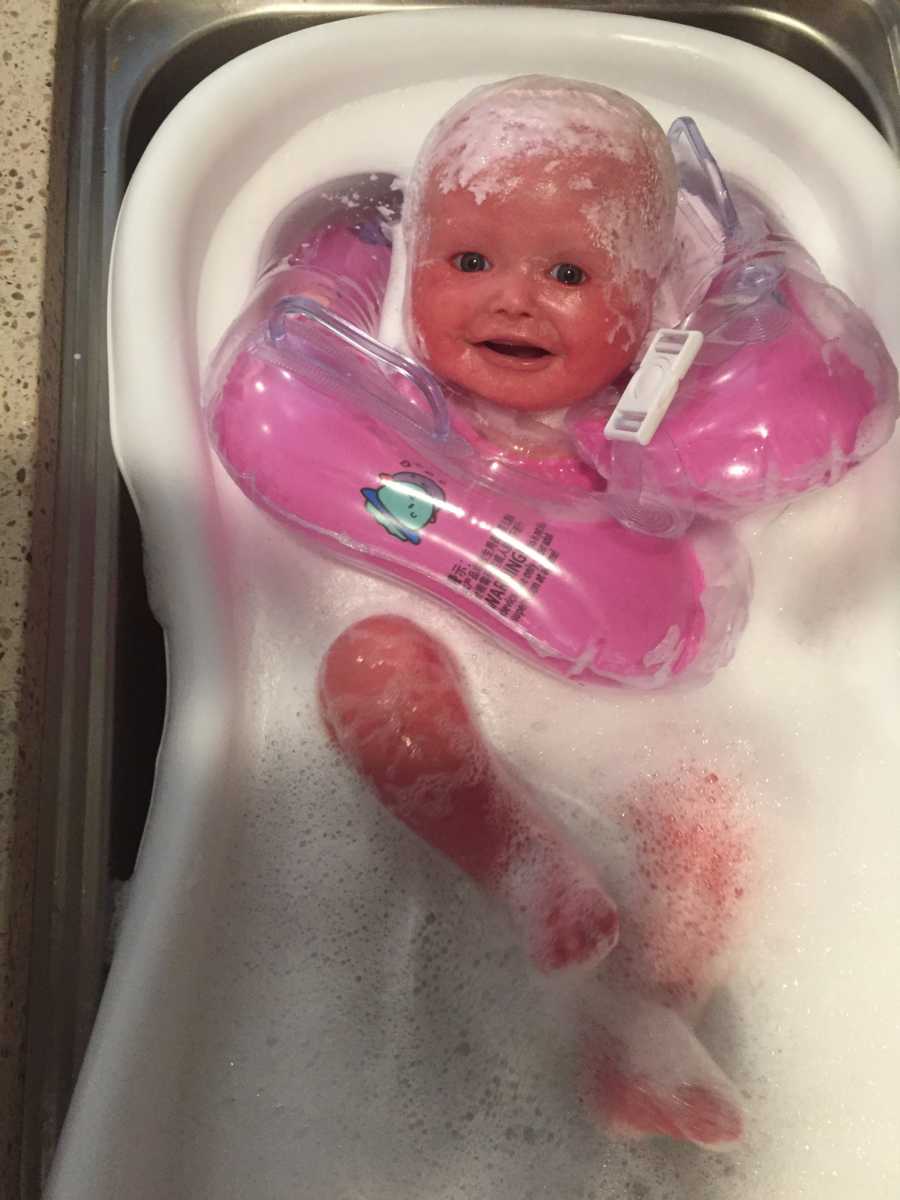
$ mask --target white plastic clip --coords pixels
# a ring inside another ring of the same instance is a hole
[[[636,442],[641,445],[647,445],[653,437],[675,396],[679,383],[693,362],[703,342],[703,334],[698,331],[662,329],[657,332],[604,428],[606,439]]]

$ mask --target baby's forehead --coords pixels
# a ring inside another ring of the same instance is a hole
[[[499,159],[483,172],[472,175],[464,185],[456,181],[449,187],[437,168],[427,176],[419,199],[424,216],[439,216],[446,221],[458,219],[488,223],[495,220],[500,212],[523,208],[564,211],[568,214],[586,213],[615,198],[634,197],[642,188],[661,189],[660,180],[647,177],[639,163],[626,164],[599,149],[574,155],[561,155],[551,152],[541,155],[512,155]]]

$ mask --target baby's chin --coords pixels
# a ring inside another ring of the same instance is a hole
[[[568,398],[548,398],[540,396],[533,397],[520,393],[510,395],[503,391],[491,391],[485,389],[479,393],[473,393],[481,400],[488,402],[496,407],[511,411],[534,415],[549,414],[563,411],[579,401]]]
[[[529,385],[514,387],[492,387],[488,386],[474,387],[461,380],[452,380],[466,394],[500,409],[525,414],[536,415],[560,413],[592,395],[598,390],[594,388],[576,393],[568,389],[561,394],[555,390],[539,389]]]

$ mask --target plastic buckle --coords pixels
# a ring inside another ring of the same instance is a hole
[[[673,400],[681,380],[692,364],[703,342],[703,333],[694,330],[659,329],[619,400],[604,429],[605,438],[612,440],[627,441],[647,445],[654,435]]]

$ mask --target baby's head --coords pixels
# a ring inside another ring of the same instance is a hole
[[[619,92],[590,83],[529,75],[474,90],[451,110],[427,137],[413,170],[403,216],[408,268],[406,316],[409,340],[418,355],[443,378],[504,407],[540,412],[565,407],[591,395],[628,367],[647,331],[654,290],[670,254],[677,184],[673,159],[663,131],[644,108]]]

